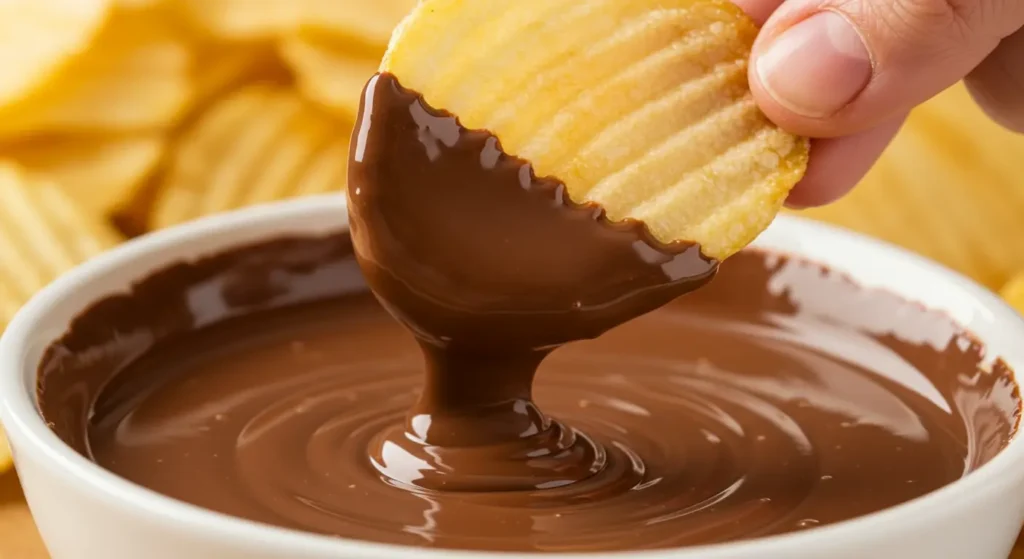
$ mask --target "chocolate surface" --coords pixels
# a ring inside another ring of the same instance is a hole
[[[654,548],[733,540],[809,528],[889,507],[945,485],[993,458],[1015,430],[1020,402],[1010,371],[1002,365],[981,367],[981,347],[945,317],[881,292],[864,290],[812,263],[749,251],[727,261],[711,285],[591,340],[558,349],[541,365],[534,391],[539,407],[605,449],[605,467],[585,480],[554,489],[521,491],[444,491],[400,486],[375,468],[367,452],[383,434],[402,426],[407,410],[419,400],[424,380],[419,344],[366,291],[345,235],[325,238],[284,239],[177,266],[144,280],[129,294],[104,300],[85,312],[51,348],[41,366],[40,406],[60,437],[105,468],[154,490],[215,510],[273,524],[348,537],[413,545],[479,549],[565,551]]]

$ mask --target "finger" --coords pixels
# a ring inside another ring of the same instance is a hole
[[[764,25],[772,14],[779,6],[783,4],[784,0],[733,0],[733,2],[751,17],[760,26]]]
[[[973,97],[991,118],[1009,129],[1024,133],[1024,28],[1001,42],[998,48],[971,73],[965,81]]]
[[[752,87],[763,109],[775,122],[794,132],[817,137],[836,137],[867,130],[918,105],[964,77],[994,51],[1000,41],[1024,25],[1024,3],[1017,0],[789,0],[771,16],[755,47],[751,73]]]
[[[906,118],[907,114],[891,119],[872,129],[842,138],[813,140],[808,169],[803,180],[795,187],[787,200],[787,206],[794,208],[803,208],[822,205],[836,201],[852,189],[867,173],[896,135]]]

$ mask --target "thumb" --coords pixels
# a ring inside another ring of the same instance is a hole
[[[864,131],[905,112],[960,80],[978,66],[1005,38],[1024,25],[1024,2],[1017,0],[788,0],[769,18],[755,47],[751,67],[751,84],[760,106],[771,119],[793,132],[818,137],[842,136]]]

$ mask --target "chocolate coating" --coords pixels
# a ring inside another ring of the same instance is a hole
[[[430,107],[418,93],[403,88],[392,74],[380,74],[368,83],[352,147],[349,196],[351,229],[356,253],[369,285],[385,307],[415,334],[427,359],[427,377],[422,397],[413,407],[404,426],[387,433],[374,443],[374,465],[397,482],[435,489],[473,491],[522,490],[565,486],[602,472],[610,452],[576,430],[544,415],[533,402],[531,388],[536,368],[550,351],[566,342],[593,338],[708,282],[718,267],[691,244],[668,246],[657,243],[640,222],[609,223],[599,207],[573,204],[557,179],[535,177],[529,163],[504,153],[496,137],[489,132],[464,129],[453,115]]]

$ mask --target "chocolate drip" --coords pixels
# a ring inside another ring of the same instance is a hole
[[[581,434],[542,413],[533,402],[531,388],[537,367],[552,350],[570,341],[593,338],[701,286],[712,278],[718,266],[691,244],[664,245],[654,240],[640,222],[609,223],[599,207],[571,202],[562,183],[552,178],[537,178],[528,162],[503,152],[498,139],[490,132],[464,129],[454,115],[430,107],[419,94],[402,87],[393,75],[380,74],[369,82],[353,143],[349,193],[351,226],[356,253],[369,285],[382,304],[417,336],[426,358],[427,378],[423,394],[410,413],[405,426],[381,437],[373,453],[375,466],[394,480],[433,489],[486,491],[556,487],[587,478],[603,469],[606,451]]]

